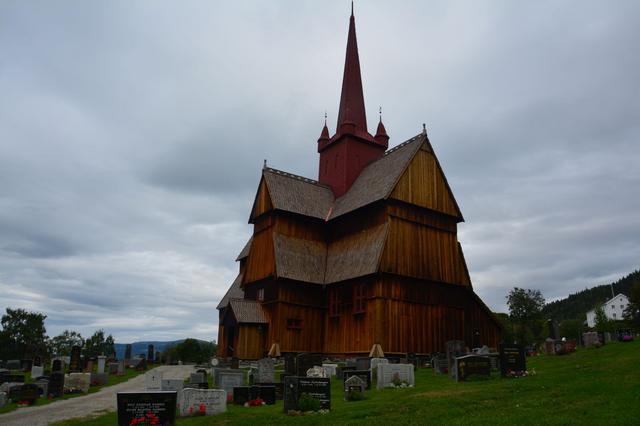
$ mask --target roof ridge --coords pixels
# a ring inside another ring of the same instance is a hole
[[[269,167],[265,167],[264,170],[283,176],[290,178],[319,186],[330,189],[330,187],[315,180],[302,176],[287,172]]]
[[[419,134],[409,139],[386,151],[383,155],[383,157],[395,152],[404,147],[415,141],[423,135],[422,133]]]

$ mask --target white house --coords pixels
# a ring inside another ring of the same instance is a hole
[[[618,294],[608,301],[603,304],[604,313],[608,319],[613,320],[619,320],[623,319],[623,314],[629,303],[629,300],[627,296],[623,294]],[[594,309],[586,313],[588,327],[595,327],[596,310]]]

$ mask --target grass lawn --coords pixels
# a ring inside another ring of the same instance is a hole
[[[98,391],[103,388],[117,384],[128,380],[142,373],[126,367],[125,372],[122,376],[109,375],[108,384],[99,386],[91,386],[88,393],[93,393]],[[55,401],[83,396],[83,392],[78,394],[67,394],[55,399],[42,398],[38,398],[33,406],[45,405]],[[6,413],[21,408],[15,403],[10,402],[0,409],[0,414]],[[31,383],[30,372],[25,373],[25,383]]]
[[[282,402],[278,401],[276,405],[248,408],[230,405],[226,413],[210,417],[178,419],[178,426],[198,426],[219,424],[232,425],[329,425],[358,424],[396,426],[403,425],[446,424],[513,425],[570,424],[625,425],[640,424],[640,340],[629,343],[610,343],[599,349],[580,349],[575,353],[563,356],[539,356],[526,359],[529,372],[535,370],[535,375],[517,379],[501,379],[497,373],[491,379],[456,383],[427,369],[421,369],[416,372],[416,388],[366,391],[367,400],[355,402],[344,402],[340,381],[332,379],[332,412],[325,415],[316,414],[300,417],[286,416],[282,411]],[[109,413],[94,419],[80,419],[57,423],[56,426],[86,425],[90,426],[117,425],[116,413]]]

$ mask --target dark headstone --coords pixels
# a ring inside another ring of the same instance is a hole
[[[10,370],[20,370],[22,366],[21,361],[19,360],[8,360],[6,363],[6,368]]]
[[[344,373],[348,371],[356,371],[356,367],[354,366],[344,366],[340,368],[340,374],[337,374],[337,377],[341,379],[343,379]]]
[[[108,366],[108,373],[112,375],[116,375],[118,372],[118,363],[109,363]]]
[[[233,357],[231,361],[231,369],[239,369],[239,358],[235,357]]]
[[[366,386],[365,382],[357,375],[353,375],[344,381],[343,385],[344,395],[344,399],[347,401],[351,400],[352,396],[353,396],[354,392],[364,393]]]
[[[273,385],[260,385],[258,386],[252,386],[253,392],[256,392],[257,396],[264,401],[266,405],[274,405],[276,401],[276,387]]]
[[[33,360],[33,366],[42,366],[42,357],[40,356],[35,356]]]
[[[21,368],[23,372],[29,372],[31,369],[33,365],[33,361],[30,359],[24,359],[22,360],[21,361]]]
[[[451,341],[447,341],[445,345],[446,347],[446,352],[449,378],[454,379],[456,375],[455,370],[455,358],[460,357],[466,354],[465,347],[465,342],[458,340],[453,340]]]
[[[297,369],[296,360],[297,355],[294,353],[285,353],[284,355],[285,367],[284,372],[289,375],[296,375],[297,373]]]
[[[8,374],[10,375],[6,375],[6,382],[23,383],[25,382],[25,375],[23,374]]]
[[[559,331],[558,322],[552,319],[548,319],[547,321],[549,338],[555,340],[559,338]]]
[[[71,352],[70,362],[69,367],[69,371],[72,372],[80,372],[82,371],[81,360],[81,347],[79,346],[73,346]]]
[[[251,400],[251,395],[250,391],[251,387],[247,386],[243,386],[239,387],[234,387],[233,392],[233,401],[234,405],[243,405],[247,402]]]
[[[171,426],[175,425],[176,419],[177,393],[172,391],[166,392],[119,392],[117,395],[117,406],[118,426],[129,426],[133,424],[134,419],[144,418],[150,424],[155,424],[161,426]]]
[[[145,358],[141,358],[143,359],[140,359],[135,368],[136,371],[145,371],[147,368],[147,362]]]
[[[132,345],[130,344],[126,344],[125,351],[125,353],[124,358],[128,360],[129,359],[131,359],[132,353]]]
[[[366,357],[356,358],[356,370],[369,370],[370,368],[370,358]]]
[[[15,384],[10,384],[7,394],[9,399],[13,402],[15,403],[20,402],[20,398],[22,395],[22,388],[25,384],[19,384],[13,383]]]
[[[301,377],[306,376],[308,370],[316,366],[322,366],[322,355],[315,353],[302,353],[297,356],[296,362],[297,368],[297,375]]]
[[[371,389],[371,372],[368,370],[349,370],[351,371],[347,371],[343,372],[343,381],[349,380],[348,379],[352,376],[357,376],[361,378],[366,385],[367,390]]]
[[[502,344],[500,347],[500,368],[502,377],[509,377],[512,373],[517,374],[526,370],[526,358],[524,348],[520,345],[510,345]]]
[[[477,376],[490,377],[491,371],[491,362],[488,356],[467,355],[455,359],[456,365],[456,381],[466,381],[471,376]]]
[[[276,400],[282,400],[284,395],[283,396],[284,390],[284,383],[282,382],[278,382],[280,383],[274,383],[273,385],[275,388],[275,394]]]
[[[284,411],[287,412],[291,410],[298,410],[300,396],[304,393],[319,400],[321,409],[330,409],[330,379],[326,378],[318,378],[290,376],[285,378],[283,403]]]
[[[147,359],[149,362],[153,362],[155,358],[154,346],[151,344],[148,345],[147,355]]]
[[[63,363],[61,360],[57,359],[53,361],[52,366],[52,372],[62,372],[63,368]]]
[[[64,374],[61,372],[53,372],[49,377],[48,394],[54,397],[59,397],[63,395],[64,387]]]

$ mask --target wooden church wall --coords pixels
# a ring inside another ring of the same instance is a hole
[[[452,194],[448,187],[443,173],[439,166],[433,153],[431,153],[427,145],[423,144],[401,177],[391,195],[392,198],[412,204],[444,213],[456,217],[460,215]]]
[[[264,356],[265,348],[265,340],[264,331],[258,325],[248,324],[239,324],[239,330],[235,348],[236,349],[235,356],[241,359],[258,359]]]
[[[275,262],[273,242],[273,236],[271,230],[273,226],[269,226],[258,232],[254,233],[250,252],[247,261],[247,267],[246,272],[243,278],[243,282],[251,282],[260,280],[275,275]]]
[[[253,209],[251,213],[251,221],[256,218],[265,213],[273,209],[273,206],[264,177],[263,179],[262,177],[256,197],[255,202]]]

